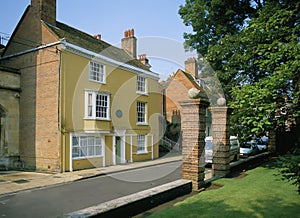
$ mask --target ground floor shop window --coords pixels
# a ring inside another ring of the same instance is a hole
[[[75,159],[87,158],[96,157],[102,157],[103,155],[103,147],[104,143],[101,137],[93,136],[73,136],[72,139],[72,158]]]

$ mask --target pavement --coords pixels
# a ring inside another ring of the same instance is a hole
[[[182,160],[182,156],[174,156],[170,157],[165,157],[149,161],[131,163],[122,165],[117,165],[98,168],[89,169],[76,171],[72,172],[56,173],[34,172],[16,171],[0,171],[0,196],[27,190],[39,188],[43,188],[49,186],[53,186],[80,180],[98,176],[111,174],[117,172],[140,168],[150,166]],[[207,175],[209,177],[209,171]]]

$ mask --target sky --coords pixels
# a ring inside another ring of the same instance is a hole
[[[184,5],[185,0],[153,0],[149,1],[141,0],[63,0],[57,0],[57,20],[92,35],[97,34],[101,34],[103,40],[113,45],[120,47],[120,42],[125,30],[135,28],[135,35],[138,40],[138,54],[142,54],[146,53],[152,67],[151,70],[160,74],[161,79],[166,79],[166,77],[179,68],[183,69],[184,62],[188,57],[195,56],[194,52],[185,53],[183,46],[184,41],[183,33],[192,31],[191,27],[186,27],[183,23],[178,12],[180,5]],[[1,36],[10,36],[13,32],[28,4],[30,4],[30,0],[2,0],[0,18],[0,32]],[[6,44],[7,40],[2,40],[2,44]]]

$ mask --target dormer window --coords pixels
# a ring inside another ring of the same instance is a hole
[[[106,77],[105,66],[101,64],[94,62],[91,61],[90,63],[89,72],[89,78],[92,82],[93,81],[101,83],[106,83]]]

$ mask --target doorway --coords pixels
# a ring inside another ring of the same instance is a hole
[[[120,136],[115,136],[115,153],[114,151],[115,155],[114,154],[115,158],[115,164],[122,164],[126,163],[125,154],[125,142],[123,138],[125,138]]]

